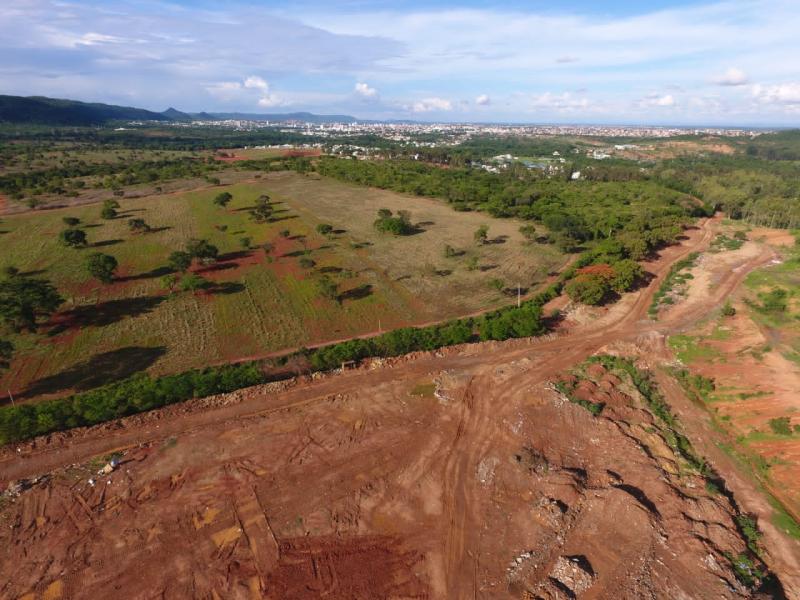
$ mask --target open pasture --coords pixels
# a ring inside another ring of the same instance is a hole
[[[161,374],[407,325],[454,317],[511,302],[508,289],[519,283],[525,289],[540,283],[565,260],[551,245],[525,244],[517,221],[496,219],[474,213],[457,213],[439,201],[358,187],[291,173],[273,173],[251,182],[180,193],[120,199],[119,217],[109,220],[100,219],[100,205],[93,204],[5,217],[0,225],[0,267],[15,266],[24,273],[52,280],[67,301],[36,335],[11,335],[18,352],[0,384],[21,399],[49,396],[89,388],[145,370]],[[210,282],[208,290],[172,292],[163,279],[171,274],[167,258],[192,238],[205,239],[219,248],[219,260],[209,265],[196,264],[190,269]],[[378,208],[410,211],[415,234],[401,237],[378,233],[373,226]],[[113,255],[119,263],[116,280],[107,286],[91,278],[85,268],[86,257],[95,251]],[[90,245],[84,249],[65,248],[57,241],[67,216],[79,218]],[[256,223],[248,213],[262,193],[270,196],[274,212],[269,223]],[[153,231],[134,234],[129,230],[128,219],[143,218]],[[215,195],[228,190],[234,198],[224,209],[212,203]],[[489,226],[488,243],[477,245],[473,233],[482,224]],[[320,281],[326,279],[336,284],[335,297],[321,295]],[[320,223],[330,224],[333,232],[323,235],[316,230]],[[449,258],[444,255],[445,244],[454,249]]]

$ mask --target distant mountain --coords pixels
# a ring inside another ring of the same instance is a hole
[[[0,122],[57,125],[73,125],[77,126],[98,125],[113,121],[147,120],[162,121],[171,121],[171,117],[164,114],[137,108],[117,106],[98,103],[86,103],[77,101],[42,97],[27,97],[0,95]]]
[[[171,107],[161,113],[165,117],[172,121],[189,121],[193,120],[193,116],[189,114],[180,111],[172,107]]]
[[[222,120],[233,119],[242,120],[283,122],[290,121],[295,121],[315,123],[353,123],[357,121],[355,117],[347,115],[319,115],[307,112],[296,112],[294,113],[281,113],[269,114],[247,113],[211,113],[214,118]]]
[[[0,95],[0,122],[71,126],[101,125],[116,121],[145,121],[186,122],[194,120],[203,120],[208,121],[229,119],[280,122],[295,121],[317,123],[352,123],[358,120],[354,117],[347,115],[318,115],[307,112],[277,114],[229,113],[186,113],[171,107],[163,112],[156,112],[138,108],[43,97],[28,97]]]

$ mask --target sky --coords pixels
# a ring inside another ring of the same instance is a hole
[[[507,1],[335,0],[258,1],[200,0],[4,0],[0,15],[0,94],[41,95],[165,110],[266,113],[308,111],[323,114],[349,114],[360,118],[460,122],[592,123],[759,126],[799,126],[800,118],[800,0],[638,0]]]

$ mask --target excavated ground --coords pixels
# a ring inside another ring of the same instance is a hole
[[[656,277],[650,288],[629,296],[596,320],[543,339],[481,344],[373,363],[347,373],[246,390],[6,448],[0,454],[0,486],[14,481],[19,494],[6,494],[0,516],[0,597],[7,598],[322,598],[744,598],[758,595],[739,584],[724,556],[742,553],[745,544],[733,521],[738,511],[751,512],[748,482],[721,468],[735,499],[708,490],[699,476],[685,470],[635,392],[617,376],[595,369],[580,386],[587,399],[608,403],[598,418],[555,391],[551,384],[595,352],[610,349],[652,359],[665,357],[663,334],[689,324],[699,307],[657,324],[645,319],[651,295],[671,263],[712,240],[717,222],[712,219],[647,267]],[[790,597],[798,597],[798,548],[786,544],[775,551],[767,531],[765,559]],[[730,273],[706,296],[707,308],[718,304],[750,269],[772,258],[766,247],[741,269]],[[116,451],[120,465],[105,476],[96,473]],[[666,394],[672,403],[685,401],[672,388]]]

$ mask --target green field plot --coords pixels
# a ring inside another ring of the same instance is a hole
[[[521,222],[452,211],[445,203],[290,173],[272,173],[254,182],[137,199],[121,198],[116,219],[102,219],[98,203],[7,217],[0,223],[0,268],[14,266],[27,276],[50,279],[67,301],[35,334],[3,334],[18,348],[10,368],[0,382],[23,400],[90,388],[143,370],[163,374],[407,325],[436,321],[510,303],[518,282],[523,290],[533,288],[564,263],[564,257],[550,245],[526,243],[518,230]],[[206,240],[220,250],[216,261],[205,264],[195,261],[189,272],[204,278],[207,289],[181,291],[180,275],[169,268],[169,254],[182,249],[191,238]],[[410,211],[414,234],[398,236],[378,232],[373,225],[379,208]],[[114,256],[119,265],[114,282],[104,285],[91,277],[86,268],[87,257],[96,251]],[[85,248],[68,248],[58,241],[66,217],[77,217],[89,243]],[[266,222],[257,222],[249,214],[259,197],[268,194],[272,213]],[[150,232],[132,233],[130,219],[144,219]],[[488,225],[487,243],[476,243],[473,232],[482,225]],[[224,190],[234,197],[224,208],[212,202]],[[319,224],[330,224],[331,232],[319,233]],[[491,280],[501,280],[504,286],[488,285]],[[321,292],[324,281],[333,289]]]

